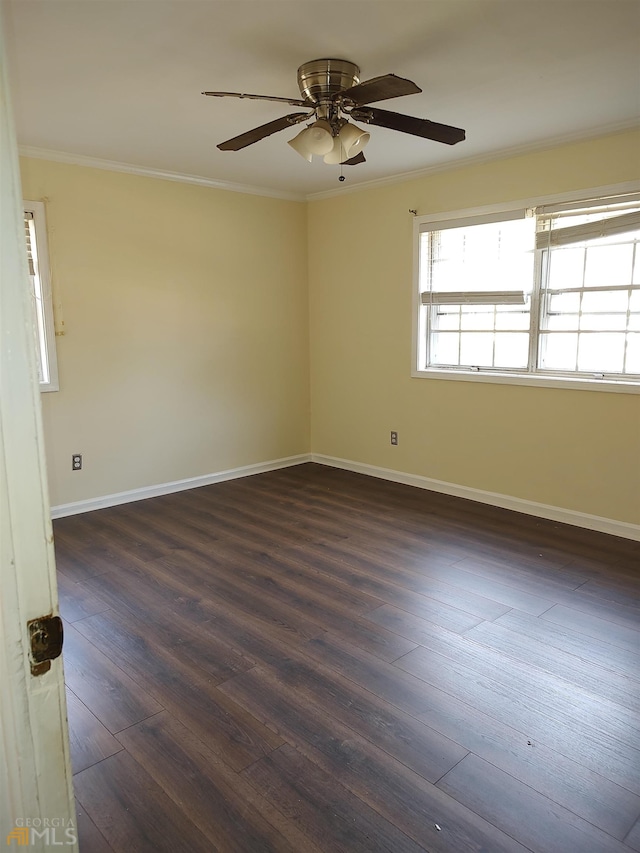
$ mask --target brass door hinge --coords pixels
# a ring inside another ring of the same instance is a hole
[[[63,640],[63,625],[60,616],[47,615],[27,622],[30,642],[31,662],[31,673],[35,676],[41,675],[49,671],[52,660],[58,657],[62,652]]]

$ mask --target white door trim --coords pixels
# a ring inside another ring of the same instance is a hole
[[[0,591],[0,764],[0,845],[16,846],[20,839],[14,834],[15,844],[7,836],[21,829],[30,849],[49,850],[54,842],[76,852],[74,811],[62,659],[53,660],[49,672],[35,677],[31,672],[27,621],[56,612],[58,604],[52,531],[48,504],[38,378],[36,367],[34,317],[30,299],[22,217],[22,197],[15,136],[11,115],[2,27],[0,20]]]

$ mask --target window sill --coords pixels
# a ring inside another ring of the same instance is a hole
[[[504,373],[448,369],[427,368],[422,370],[414,369],[410,375],[414,378],[448,380],[552,388],[631,394],[640,394],[640,383],[629,381],[619,381],[603,379],[536,375],[528,374]]]

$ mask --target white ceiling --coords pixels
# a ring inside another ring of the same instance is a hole
[[[414,80],[424,92],[381,103],[380,107],[466,128],[467,140],[453,147],[373,127],[365,164],[345,169],[348,186],[528,147],[620,129],[640,122],[640,0],[328,0],[51,0],[3,0],[14,112],[20,145],[303,196],[338,188],[339,167],[307,163],[286,144],[301,128],[283,131],[239,152],[219,152],[215,144],[297,109],[283,104],[246,100],[205,98],[200,91],[208,89],[299,97],[295,72],[302,62],[321,57],[346,58],[361,66],[361,80],[390,72]]]

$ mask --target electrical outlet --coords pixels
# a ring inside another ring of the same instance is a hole
[[[72,470],[76,471],[82,469],[82,454],[72,454]]]
[[[390,442],[392,446],[398,446],[398,432],[396,431],[391,431],[390,434]]]

